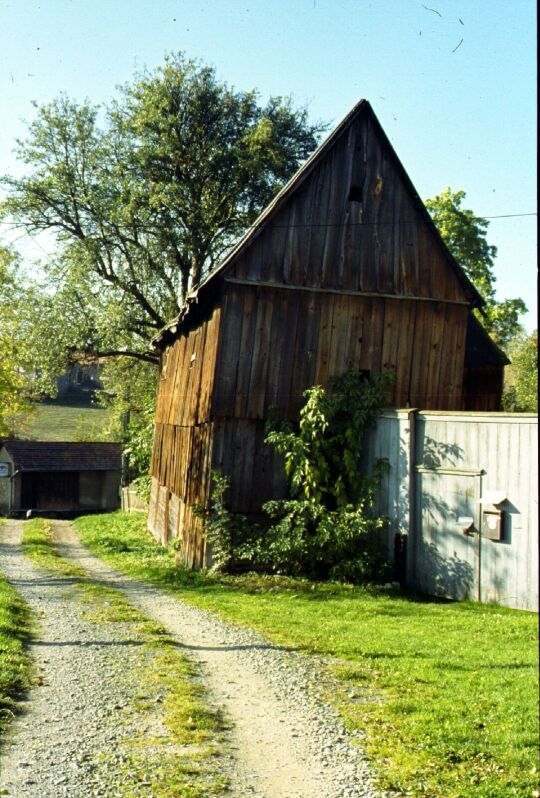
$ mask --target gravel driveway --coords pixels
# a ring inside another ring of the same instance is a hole
[[[255,632],[231,626],[156,589],[126,577],[95,558],[81,545],[70,522],[54,522],[54,536],[62,556],[83,566],[93,579],[121,591],[128,600],[148,616],[162,623],[200,669],[210,704],[221,709],[231,723],[227,748],[220,765],[231,781],[231,795],[243,798],[371,798],[382,795],[372,787],[369,767],[357,743],[348,736],[336,713],[326,704],[317,689],[320,663],[312,657],[279,649]],[[134,696],[130,672],[144,655],[137,641],[126,639],[124,630],[114,623],[96,625],[84,617],[68,578],[51,577],[36,569],[21,553],[22,522],[9,522],[1,528],[0,567],[39,617],[42,627],[31,649],[45,682],[31,692],[23,716],[13,724],[13,732],[3,753],[1,784],[13,796],[40,798],[83,798],[96,795],[114,796],[114,775],[100,760],[100,752],[113,749],[128,732],[129,719],[122,710]],[[103,787],[110,780],[109,792]]]

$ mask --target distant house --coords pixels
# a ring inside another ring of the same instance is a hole
[[[0,514],[6,515],[23,511],[33,510],[37,512],[65,512],[112,510],[120,506],[121,443],[77,443],[6,440],[0,443]]]
[[[263,501],[284,495],[283,468],[270,447],[265,444],[265,422],[270,408],[284,419],[297,419],[304,389],[354,368],[369,375],[391,369],[396,375],[392,405],[444,410],[483,409],[498,410],[505,358],[472,317],[472,310],[484,304],[481,296],[449,252],[367,101],[360,102],[289,182],[217,268],[189,297],[180,315],[158,334],[154,344],[162,351],[152,468],[152,488],[149,525],[157,539],[180,538],[180,554],[189,566],[201,566],[207,561],[206,544],[192,506],[208,502],[211,470],[218,470],[232,479],[228,501],[234,513],[257,514]]]
[[[102,363],[99,361],[91,361],[87,362],[77,362],[72,365],[70,369],[56,379],[58,396],[60,399],[88,395],[92,396],[95,392],[103,389],[103,383],[101,379],[101,369]]]

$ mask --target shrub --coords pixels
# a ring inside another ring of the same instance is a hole
[[[223,499],[230,481],[225,477],[215,473],[209,509],[198,508],[197,513],[203,518],[206,537],[212,548],[212,570],[238,570],[244,564],[252,568],[315,578],[328,578],[357,583],[385,579],[389,567],[381,554],[380,537],[385,521],[374,516],[375,493],[387,464],[377,460],[371,475],[361,473],[360,462],[365,431],[374,421],[387,396],[390,380],[387,375],[368,380],[353,372],[333,381],[330,392],[317,385],[307,390],[297,430],[289,423],[272,422],[266,440],[283,458],[290,494],[289,498],[267,502],[263,507],[268,517],[266,525],[250,525],[244,517],[230,514]]]
[[[274,569],[297,573],[304,573],[313,578],[331,578],[357,582],[371,581],[383,577],[387,569],[380,552],[380,533],[384,520],[373,516],[376,489],[386,468],[384,461],[377,461],[371,475],[362,473],[360,461],[366,429],[373,425],[376,417],[387,397],[391,379],[387,374],[369,380],[354,372],[349,372],[332,382],[330,392],[317,385],[307,390],[297,432],[291,426],[271,431],[266,440],[284,457],[285,471],[289,483],[290,499],[267,502],[264,509],[274,521],[263,538],[266,552]]]

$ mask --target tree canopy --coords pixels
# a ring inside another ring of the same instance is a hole
[[[487,219],[476,216],[472,211],[461,206],[467,194],[463,190],[454,191],[447,187],[439,195],[427,200],[425,204],[449,250],[466,273],[486,302],[480,318],[483,325],[486,329],[501,346],[505,346],[520,329],[519,316],[527,311],[524,301],[519,298],[496,301],[495,296],[495,286],[494,263],[498,249],[488,243],[486,235],[489,224]]]
[[[521,333],[515,336],[507,349],[511,360],[511,365],[507,367],[505,377],[505,388],[503,396],[503,406],[505,410],[512,412],[538,412],[538,333],[536,329],[528,335]]]
[[[1,212],[32,236],[47,230],[56,239],[56,254],[45,265],[48,281],[47,313],[49,336],[55,341],[69,330],[69,349],[73,352],[98,355],[126,355],[142,360],[157,360],[148,345],[152,335],[178,313],[187,293],[214,267],[235,239],[253,222],[260,211],[314,149],[323,126],[309,123],[306,110],[295,108],[289,98],[273,97],[263,106],[256,91],[239,92],[218,80],[214,70],[177,54],[169,56],[162,67],[138,75],[133,83],[120,88],[118,98],[103,108],[75,102],[64,96],[38,108],[25,140],[17,142],[18,157],[27,167],[24,177],[4,177],[2,182],[8,193]]]
[[[17,284],[16,274],[17,262],[13,254],[8,250],[0,246],[0,437],[12,433],[12,426],[17,416],[28,409],[26,397],[29,385],[28,375],[21,366],[20,355],[17,345],[17,331],[20,302],[20,294]]]

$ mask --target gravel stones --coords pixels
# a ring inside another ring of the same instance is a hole
[[[79,542],[69,522],[55,522],[54,533],[62,555],[82,565],[98,582],[120,590],[131,603],[167,628],[168,632],[182,644],[183,652],[196,663],[211,705],[222,710],[231,727],[220,763],[221,772],[231,780],[231,795],[240,798],[379,798],[383,795],[373,787],[370,768],[358,744],[361,735],[351,736],[346,731],[336,711],[326,703],[321,687],[324,662],[315,658],[282,649],[252,630],[235,627],[156,589],[123,576],[91,555]],[[70,585],[56,577],[45,576],[23,558],[15,542],[21,527],[12,521],[2,534],[6,543],[0,547],[0,566],[36,613],[43,610],[41,633],[32,650],[45,683],[31,692],[26,713],[16,722],[3,762],[1,785],[19,798],[115,798],[121,767],[121,739],[130,733],[129,724],[135,722],[125,709],[131,702],[138,683],[132,676],[144,652],[122,629],[122,624],[96,624],[84,618]],[[151,790],[141,783],[136,794],[152,796]]]
[[[93,577],[122,591],[127,598],[147,615],[162,623],[182,645],[185,653],[197,663],[208,691],[210,702],[221,709],[231,722],[230,740],[232,754],[224,757],[223,768],[233,782],[233,794],[238,797],[283,798],[374,798],[383,795],[373,787],[371,769],[358,744],[360,735],[348,735],[337,713],[324,699],[319,686],[321,682],[321,661],[309,656],[284,650],[254,631],[222,622],[215,615],[193,607],[148,585],[129,579],[95,558],[79,543],[71,526],[66,524],[55,529],[59,539],[64,541],[62,552],[89,571]]]
[[[9,522],[1,528],[0,567],[39,619],[39,632],[30,648],[38,669],[37,686],[31,691],[3,744],[0,785],[10,795],[22,798],[89,798],[100,794],[112,796],[115,776],[101,760],[103,752],[114,749],[129,732],[129,717],[113,708],[131,702],[137,683],[129,676],[141,661],[140,643],[126,638],[125,624],[99,624],[86,620],[69,580],[38,571],[22,555],[19,544],[21,533],[21,522]]]

